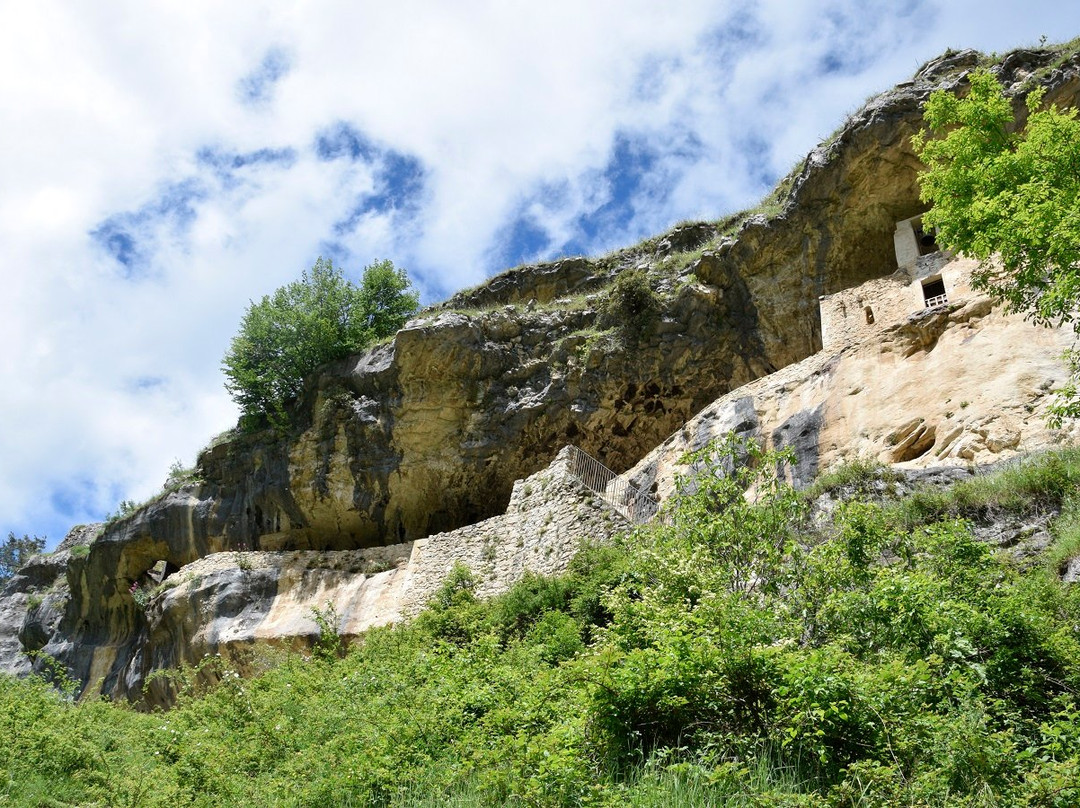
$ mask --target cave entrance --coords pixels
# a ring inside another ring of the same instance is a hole
[[[159,560],[144,573],[145,578],[152,584],[158,584],[162,582],[170,576],[179,571],[180,567],[166,560]]]
[[[926,308],[932,308],[946,304],[948,300],[944,283],[940,275],[927,279],[922,282],[922,290],[924,303]]]

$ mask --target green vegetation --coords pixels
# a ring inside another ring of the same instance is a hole
[[[698,481],[684,484],[667,525],[640,528],[610,546],[584,547],[565,576],[528,577],[501,598],[477,601],[473,573],[457,567],[420,618],[401,628],[374,630],[343,656],[332,605],[318,611],[320,640],[311,658],[290,654],[255,679],[241,680],[217,657],[173,677],[183,691],[175,710],[143,715],[119,704],[67,702],[43,681],[0,678],[0,719],[8,741],[0,758],[0,805],[255,805],[934,806],[1074,806],[1080,799],[1080,588],[1062,584],[1050,567],[1021,570],[973,538],[967,522],[954,517],[984,510],[1064,507],[1051,557],[1076,550],[1080,451],[1059,452],[955,488],[911,520],[899,502],[847,501],[822,526],[807,519],[807,499],[776,481],[780,457],[731,442],[691,455]],[[864,463],[834,490],[881,475]],[[740,495],[747,483],[755,493],[751,502]]]
[[[913,528],[940,520],[961,518],[978,522],[989,522],[997,514],[1008,513],[1029,516],[1067,508],[1080,490],[1080,449],[1070,448],[1029,458],[992,475],[980,475],[956,484],[947,489],[927,489],[914,492],[894,505],[897,516],[906,527]]]
[[[20,538],[16,536],[14,532],[9,532],[8,537],[0,546],[0,586],[10,578],[35,554],[43,551],[45,544],[45,537],[24,535]]]
[[[201,481],[198,468],[187,468],[177,459],[171,464],[169,472],[160,492],[141,502],[129,499],[121,500],[115,512],[106,513],[103,521],[107,527],[161,500],[169,494],[177,491],[186,485]],[[75,547],[72,551],[72,555],[82,555],[89,552],[89,547]]]
[[[106,514],[103,521],[108,525],[120,520],[136,512],[142,506],[133,500],[127,499],[122,499],[118,505],[116,511]]]
[[[972,284],[1040,324],[1071,323],[1080,333],[1080,121],[1075,110],[1060,111],[1054,104],[1044,109],[1042,89],[1031,91],[1026,100],[1029,116],[1024,128],[1015,132],[1013,108],[995,77],[984,69],[970,74],[970,90],[963,99],[944,91],[933,92],[925,108],[925,121],[936,139],[923,132],[912,141],[927,169],[920,174],[922,200],[933,204],[923,223],[937,228],[938,242],[981,261]],[[1080,415],[1075,372],[1072,384],[1058,396],[1056,420]]]
[[[319,259],[298,281],[290,283],[256,303],[251,303],[222,363],[227,389],[242,410],[241,425],[250,429],[269,423],[282,429],[287,423],[286,406],[301,394],[305,378],[322,364],[341,358],[397,331],[417,308],[418,298],[403,270],[396,269],[390,261],[379,261],[365,268],[359,287],[350,282],[330,260]]]
[[[803,493],[808,500],[812,501],[826,494],[833,495],[852,495],[871,496],[877,493],[892,494],[895,490],[895,485],[901,476],[888,466],[874,459],[858,458],[842,464],[820,475]]]
[[[178,458],[171,465],[165,482],[162,487],[163,493],[168,493],[176,491],[188,484],[200,481],[199,473],[196,467],[185,467]]]
[[[602,328],[613,328],[623,346],[633,346],[649,335],[660,313],[660,301],[650,285],[648,277],[644,271],[636,269],[621,271],[609,289],[598,319],[598,325]]]

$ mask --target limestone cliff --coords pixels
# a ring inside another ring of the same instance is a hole
[[[663,500],[674,494],[676,478],[693,472],[683,457],[712,439],[733,432],[775,448],[792,447],[798,462],[789,472],[794,485],[807,485],[824,469],[847,460],[873,459],[902,468],[990,463],[1019,452],[1043,449],[1080,438],[1080,427],[1072,423],[1062,430],[1048,428],[1046,417],[1052,394],[1070,375],[1061,354],[1074,340],[1072,329],[1038,327],[994,307],[991,300],[972,291],[966,280],[975,262],[960,258],[943,267],[940,274],[949,281],[949,301],[932,309],[888,294],[875,282],[850,291],[865,300],[893,302],[893,312],[878,308],[877,331],[805,359],[717,399],[641,460],[626,476],[631,483]]]
[[[991,417],[1002,401],[961,392],[970,407],[926,400],[925,373],[945,374],[937,358],[964,363],[964,351],[943,351],[970,323],[973,335],[997,318],[979,301],[896,328],[890,352],[878,346],[823,361],[819,299],[894,272],[894,223],[921,212],[910,136],[920,128],[920,106],[934,88],[956,88],[982,56],[966,50],[931,62],[904,84],[869,101],[834,137],[814,150],[759,211],[714,223],[689,224],[603,259],[574,259],[514,269],[419,315],[391,340],[317,373],[296,405],[290,434],[227,435],[201,454],[194,481],[174,488],[132,515],[105,526],[86,549],[52,560],[39,586],[25,579],[0,600],[0,648],[6,669],[23,670],[26,662],[7,652],[14,636],[60,660],[76,678],[109,694],[134,696],[150,671],[226,647],[309,638],[314,624],[299,616],[328,595],[347,618],[346,633],[405,612],[398,587],[419,546],[471,545],[475,523],[515,511],[514,482],[541,471],[567,442],[576,444],[622,472],[719,396],[730,395],[723,417],[790,443],[789,435],[815,433],[814,453],[801,476],[833,458],[891,444],[922,458],[981,457],[980,451],[1023,446],[1042,400],[1003,398],[1033,408],[1023,428],[999,440]],[[1047,86],[1049,99],[1074,105],[1080,93],[1080,57],[1025,50],[1008,56],[995,68],[1014,94],[1035,83]],[[607,328],[601,315],[616,277],[635,268],[645,269],[659,304],[656,321],[634,333]],[[663,494],[670,453],[637,468],[635,476]],[[1031,361],[1046,364],[1060,347],[1061,337],[1030,341]],[[146,609],[133,597],[158,576],[170,573],[176,585],[158,590]],[[905,395],[921,422],[901,430]],[[545,536],[543,551],[562,559],[566,548]],[[508,562],[499,567],[503,582],[525,567]],[[877,365],[889,365],[887,384],[873,383]],[[789,391],[773,372],[792,365]],[[497,558],[518,538],[512,533],[493,550]],[[579,509],[570,520],[600,531]],[[986,429],[978,444],[972,418],[977,413]],[[888,417],[862,411],[889,401]],[[447,569],[441,561],[430,566],[433,582]],[[41,600],[19,622],[31,593]],[[842,386],[867,392],[840,400]],[[1056,374],[1040,364],[1038,385]],[[700,418],[685,429],[708,432]]]

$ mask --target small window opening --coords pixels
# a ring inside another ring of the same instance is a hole
[[[939,248],[936,242],[936,235],[933,228],[924,229],[920,220],[913,227],[918,247],[919,255],[923,256],[938,252]]]
[[[924,300],[926,308],[931,308],[942,305],[948,302],[945,286],[942,279],[939,277],[923,282],[922,288]]]
[[[874,314],[871,306],[866,306],[864,310],[867,324],[874,324],[875,320]]]

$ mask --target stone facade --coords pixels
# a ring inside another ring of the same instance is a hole
[[[677,477],[690,471],[679,462],[686,453],[732,431],[772,447],[792,446],[799,461],[788,473],[796,486],[808,485],[820,471],[845,460],[869,458],[913,468],[944,464],[986,463],[1077,439],[1080,427],[1052,430],[1046,424],[1047,407],[1070,374],[1061,354],[1075,340],[1071,328],[1042,328],[995,308],[990,298],[973,293],[968,284],[974,261],[959,258],[941,269],[950,302],[942,306],[917,308],[913,300],[919,283],[880,279],[842,293],[851,301],[891,301],[871,330],[863,324],[834,332],[844,335],[829,348],[717,399],[625,474],[631,483],[663,500],[673,494]]]
[[[969,260],[955,260],[951,253],[933,248],[931,252],[920,252],[920,245],[928,237],[922,232],[921,217],[914,217],[897,223],[893,237],[898,269],[889,276],[875,279],[819,298],[823,351],[836,350],[875,336],[929,305],[972,296],[971,275],[977,264]],[[941,281],[945,301],[933,295],[935,281]]]

